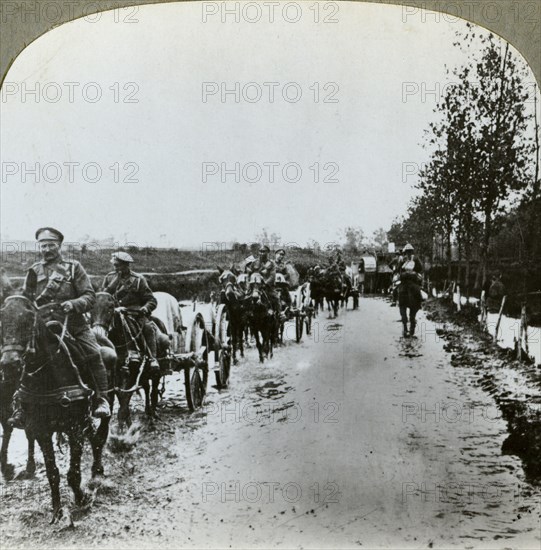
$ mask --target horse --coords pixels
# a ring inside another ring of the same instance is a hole
[[[47,476],[51,490],[53,510],[52,524],[63,517],[59,487],[60,479],[59,471],[56,465],[53,438],[54,432],[67,434],[70,450],[70,464],[67,480],[74,494],[76,504],[83,506],[90,502],[91,498],[81,487],[81,460],[85,436],[89,438],[93,453],[92,478],[103,475],[102,454],[108,433],[109,419],[101,419],[99,428],[95,432],[91,417],[91,397],[93,392],[83,379],[77,365],[81,357],[72,337],[63,330],[61,334],[53,329],[59,323],[51,322],[46,324],[39,309],[25,296],[15,295],[7,298],[0,312],[2,331],[0,366],[5,378],[21,380],[16,396],[24,411],[26,435],[37,441],[43,454]],[[92,373],[85,373],[88,378]]]
[[[247,312],[247,317],[251,332],[255,339],[259,355],[260,363],[263,363],[265,357],[273,357],[273,350],[274,338],[277,330],[276,321],[276,315],[269,297],[263,288],[264,284],[263,277],[257,272],[250,275],[250,282],[251,292],[245,299],[245,304]]]
[[[415,332],[416,324],[416,315],[422,304],[421,288],[418,274],[405,272],[400,275],[400,282],[398,286],[398,297],[400,313],[403,326],[403,337],[413,337]],[[408,318],[407,311],[409,308],[409,332],[408,329]]]
[[[350,296],[353,300],[353,310],[358,309],[359,305],[359,275],[348,274],[347,277],[343,277],[346,279],[346,283],[343,287],[343,306],[347,308]]]
[[[316,314],[319,307],[323,307],[323,298],[326,300],[329,313],[333,313],[335,318],[337,317],[340,303],[343,295],[343,281],[340,274],[336,269],[328,268],[314,274],[311,283],[311,293],[316,305]]]
[[[98,340],[110,343],[116,351],[117,357],[114,373],[114,388],[119,404],[118,418],[120,430],[124,429],[125,425],[131,426],[130,402],[132,396],[138,389],[143,388],[145,395],[145,413],[152,419],[158,418],[156,411],[159,398],[159,386],[162,375],[168,368],[168,352],[170,341],[165,327],[161,321],[153,317],[152,319],[158,330],[157,336],[160,371],[153,373],[148,370],[148,354],[142,333],[142,328],[134,317],[138,317],[138,312],[123,312],[115,310],[115,301],[112,295],[106,292],[97,292],[94,306],[91,312],[91,326]]]
[[[3,437],[0,452],[0,470],[5,480],[12,480],[15,475],[15,468],[8,460],[8,453],[9,445],[13,431],[12,427],[8,422],[13,413],[13,409],[12,404],[13,396],[19,385],[19,378],[16,376],[10,377],[0,369],[0,424],[2,428]],[[28,449],[26,469],[17,476],[20,479],[28,479],[34,476],[36,467],[35,462],[35,441],[27,435],[27,445]],[[16,292],[3,268],[0,268],[0,307],[2,307],[6,298],[10,296]]]
[[[231,270],[224,270],[218,266],[219,274],[219,282],[222,287],[220,294],[220,302],[226,306],[229,318],[229,329],[231,337],[232,355],[234,365],[238,364],[236,353],[238,349],[241,357],[244,358],[244,334],[246,323],[246,314],[244,301],[245,295],[237,283],[237,275]]]

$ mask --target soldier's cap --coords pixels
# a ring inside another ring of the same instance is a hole
[[[270,252],[270,248],[267,245],[263,245],[259,250],[260,254],[261,252],[265,252],[269,253]]]
[[[127,263],[131,263],[135,261],[134,260],[131,255],[125,252],[119,251],[121,252],[116,252],[112,254],[111,262],[112,264],[115,260],[120,261]]]
[[[281,248],[277,248],[279,249],[275,250],[275,254],[280,253],[278,252],[283,252],[284,254],[286,253],[285,249]]]
[[[53,228],[49,227],[45,227],[37,230],[35,236],[35,237],[38,242],[45,241],[57,241],[61,244],[64,239],[64,235],[59,231]]]
[[[405,252],[409,250],[413,251],[414,249],[414,247],[409,243],[405,245],[403,249],[403,252]]]

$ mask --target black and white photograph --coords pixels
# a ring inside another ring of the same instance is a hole
[[[541,543],[541,8],[540,0],[354,1],[0,0],[0,245],[0,548],[5,549],[468,549],[540,549]]]

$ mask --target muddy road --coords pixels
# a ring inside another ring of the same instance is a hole
[[[41,463],[36,481],[1,482],[0,537],[1,549],[13,547],[188,548],[349,548],[366,547],[439,548],[540,548],[540,488],[528,483],[520,459],[502,455],[501,448],[509,432],[494,399],[478,385],[472,368],[453,366],[433,323],[420,311],[418,340],[402,340],[397,310],[381,299],[363,298],[360,311],[341,311],[336,321],[318,316],[311,335],[296,345],[293,326],[287,329],[290,339],[264,366],[257,363],[253,347],[233,370],[229,390],[210,389],[203,412],[188,414],[179,374],[168,377],[166,393],[160,409],[161,421],[152,426],[141,416],[132,438],[133,448],[121,453],[109,449],[106,456],[107,479],[95,489],[94,503],[89,510],[74,510],[75,526],[49,526],[51,500]],[[21,448],[13,448],[11,454],[20,469],[25,456]],[[63,477],[63,495],[71,498]],[[61,458],[63,475],[66,470],[66,457]],[[89,472],[87,455],[85,473]]]

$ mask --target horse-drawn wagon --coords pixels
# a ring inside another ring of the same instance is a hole
[[[208,384],[209,370],[214,371],[218,387],[224,388],[228,386],[231,360],[229,337],[229,323],[226,309],[223,305],[203,304],[193,304],[193,309],[185,315],[187,324],[183,326],[181,310],[178,303],[176,309],[172,303],[166,307],[162,307],[166,299],[163,293],[155,293],[158,303],[156,315],[165,325],[170,336],[171,342],[170,354],[168,358],[170,367],[174,371],[183,371],[187,404],[192,411],[202,407]]]
[[[292,309],[292,313],[295,319],[295,334],[297,344],[301,340],[303,333],[304,325],[306,328],[306,333],[309,337],[311,333],[312,321],[314,314],[314,308],[312,302],[310,291],[310,283],[306,282],[293,291],[291,293],[293,307]]]

